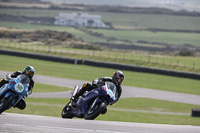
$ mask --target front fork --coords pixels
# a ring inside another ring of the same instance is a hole
[[[78,86],[75,86],[73,90],[71,98],[72,97],[76,97],[74,96],[78,93],[79,87]]]

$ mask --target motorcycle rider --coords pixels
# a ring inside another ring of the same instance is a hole
[[[111,79],[111,77],[105,77],[97,78],[92,81],[92,85],[89,83],[84,83],[82,87],[80,88],[79,88],[78,92],[73,95],[70,100],[71,106],[75,107],[76,106],[76,102],[79,96],[83,95],[83,93],[87,91],[91,91],[94,88],[96,88],[100,86],[105,85],[106,80],[107,81],[112,82],[116,85],[116,92],[115,94],[116,100],[113,104],[118,101],[121,95],[122,91],[121,85],[124,79],[124,75],[122,71],[115,71]],[[106,113],[107,109],[103,112]]]
[[[34,67],[30,66],[26,66],[24,69],[24,71],[20,72],[22,71],[17,71],[11,74],[8,74],[6,79],[1,79],[0,82],[0,86],[1,88],[4,84],[9,83],[9,79],[14,78],[16,78],[18,75],[23,74],[27,75],[29,77],[30,81],[28,90],[28,94],[29,96],[32,92],[32,91],[34,84],[34,80],[32,79],[34,75],[35,71]],[[18,103],[16,106],[18,108],[22,110],[26,108],[26,105],[25,98],[22,98]]]

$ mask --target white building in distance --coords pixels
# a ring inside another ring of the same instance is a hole
[[[55,17],[55,21],[54,23],[55,25],[70,26],[76,27],[79,26],[89,27],[98,28],[108,28],[108,26],[104,24],[101,20],[101,16],[99,15],[91,15],[87,13],[84,13],[81,12],[77,13],[60,13],[58,14],[60,15]]]

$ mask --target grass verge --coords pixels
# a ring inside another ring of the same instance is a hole
[[[200,126],[200,119],[197,117],[192,117],[189,115],[175,115],[165,114],[153,113],[135,112],[125,111],[109,110],[108,108],[108,112],[104,115],[100,115],[96,120],[116,121],[128,122],[147,123],[165,124],[186,125],[195,125]],[[124,98],[119,100],[115,105],[109,107],[121,108],[130,109],[141,109],[145,110],[160,109],[162,108],[161,112],[166,110],[172,112],[185,112],[190,113],[191,109],[196,107],[200,108],[200,106],[193,105],[180,103],[170,102],[161,100],[157,100],[142,98]],[[57,117],[61,117],[61,112],[63,108],[69,100],[70,99],[59,99],[53,98],[55,99],[45,98],[27,98],[27,107],[25,110],[21,110],[14,108],[11,109],[6,112],[15,113],[27,114],[40,115]]]

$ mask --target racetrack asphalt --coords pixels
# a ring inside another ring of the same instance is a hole
[[[189,94],[173,92],[168,91],[156,90],[152,89],[135,87],[127,86],[122,85],[123,90],[121,98],[137,97],[148,98],[156,99],[160,100],[164,100],[182,103],[192,104],[196,105],[200,105],[200,96],[198,95]],[[35,75],[34,77],[35,83],[40,83],[52,85],[72,88],[77,85],[80,86],[87,82],[91,83],[91,81],[87,81],[70,79],[54,77],[45,76],[39,75]],[[30,97],[52,98],[70,98],[71,94],[71,92],[70,91],[66,92],[62,92],[44,93],[35,93],[34,90]],[[12,72],[4,71],[0,71],[0,78],[5,78],[5,76],[7,73],[11,73]]]
[[[93,120],[73,119],[65,119],[54,117],[43,116],[35,115],[20,114],[8,113],[2,113],[0,116],[0,132],[5,133],[59,133],[199,133],[200,129],[200,126],[184,125],[175,125],[161,124],[139,123],[128,122],[106,121]]]

